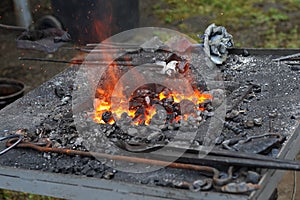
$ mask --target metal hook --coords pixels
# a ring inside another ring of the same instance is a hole
[[[11,134],[13,135],[9,135],[1,137],[0,136],[0,141],[6,140],[14,138],[18,138],[18,140],[10,146],[1,151],[0,152],[0,156],[7,152],[11,149],[13,148],[21,142],[23,138],[23,136],[19,134]]]

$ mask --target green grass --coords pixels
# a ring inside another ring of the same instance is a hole
[[[3,200],[59,200],[61,199],[51,197],[38,195],[26,193],[19,192],[8,190],[4,190],[0,189],[0,199]]]
[[[300,0],[250,0],[246,1],[234,0],[224,0],[226,1],[212,0],[159,0],[153,7],[154,11],[164,23],[169,25],[176,24],[179,30],[195,38],[196,34],[192,32],[185,23],[186,19],[197,16],[204,16],[210,18],[210,23],[213,23],[224,26],[237,38],[236,45],[241,46],[245,45],[255,47],[272,47],[299,48],[300,46],[299,34],[300,30],[298,17],[291,18],[292,14],[298,12],[300,9]],[[257,34],[256,39],[257,38],[261,41],[243,41],[239,34],[248,34],[250,37]],[[288,23],[293,23],[293,27]]]

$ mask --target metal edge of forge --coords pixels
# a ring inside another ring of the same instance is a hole
[[[247,196],[237,195],[232,195],[223,193],[209,192],[191,192],[188,190],[179,190],[177,189],[164,187],[139,185],[117,181],[100,179],[66,174],[59,174],[44,172],[42,173],[35,170],[28,170],[0,166],[0,187],[4,189],[15,190],[49,196],[68,199],[99,199],[99,197],[105,197],[105,199],[129,199],[127,200],[136,199],[144,199],[148,200],[161,199],[201,199],[205,200],[214,199],[225,199],[240,200],[247,199]]]
[[[21,169],[12,167],[0,166],[0,188],[56,197],[70,199],[98,199],[102,196],[108,199],[147,199],[151,200],[158,199],[201,199],[205,200],[212,199],[231,199],[235,200],[257,199],[262,200],[269,199],[276,188],[279,180],[283,177],[284,171],[280,170],[267,170],[260,182],[262,187],[257,191],[252,192],[250,196],[242,195],[236,195],[224,193],[210,192],[192,192],[188,190],[177,189],[165,187],[140,185],[111,180],[107,180],[68,174],[59,174],[34,170]],[[280,158],[289,159],[294,159],[300,149],[300,127],[298,122],[297,127],[282,149],[279,155]],[[251,55],[285,55],[297,52],[299,52],[299,49],[292,49],[285,51],[282,49],[247,49]],[[241,54],[244,49],[233,49],[232,54]],[[65,71],[57,75],[58,76],[66,72]]]
[[[264,200],[269,199],[277,187],[278,182],[282,179],[283,176],[286,171],[280,170],[267,170],[263,177],[262,177],[260,182],[259,184],[261,185],[261,189],[252,193],[249,198],[250,199]],[[293,159],[296,157],[300,150],[300,144],[299,146],[300,140],[300,122],[297,122],[294,132],[281,150],[279,154],[278,158],[287,159]]]
[[[230,55],[231,54],[243,54],[246,50],[249,54],[250,55],[265,55],[280,56],[284,56],[299,53],[300,51],[300,49],[296,48],[292,48],[288,49],[284,48],[230,48],[232,49],[228,49]]]

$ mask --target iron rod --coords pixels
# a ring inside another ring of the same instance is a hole
[[[281,61],[290,59],[298,57],[300,57],[300,53],[296,53],[296,54],[289,55],[287,56],[283,56],[272,60],[275,61]]]
[[[44,58],[40,58],[22,57],[17,58],[20,60],[33,61],[49,62],[56,63],[73,64],[78,64],[97,65],[112,65],[117,64],[115,65],[130,66],[134,66],[137,64],[130,63],[132,62],[120,61],[111,61],[113,62],[105,61],[87,61],[78,59],[70,60],[71,61],[64,60],[50,59]]]
[[[17,145],[17,147],[34,149],[41,152],[48,152],[64,154],[71,155],[77,155],[89,157],[99,157],[114,160],[155,165],[162,166],[168,166],[173,168],[177,168],[197,170],[203,171],[214,172],[215,168],[201,165],[204,163],[215,163],[213,164],[232,165],[250,167],[256,167],[272,169],[293,170],[300,171],[300,162],[294,161],[286,161],[282,160],[278,162],[274,160],[267,160],[251,158],[232,157],[224,156],[217,155],[217,156],[212,155],[208,155],[200,159],[198,154],[186,153],[179,157],[177,152],[171,151],[164,151],[157,154],[154,152],[148,155],[152,157],[151,159],[147,158],[137,157],[118,155],[113,155],[104,153],[94,152],[88,152],[77,150],[68,149],[62,148],[52,148],[48,146],[44,147],[28,142],[24,142]],[[171,158],[173,160],[180,160],[186,163],[178,162],[173,162],[165,161]],[[11,146],[11,142],[14,140],[9,140],[6,146]],[[139,155],[144,156],[144,153]]]
[[[0,24],[0,28],[6,29],[9,30],[24,31],[28,30],[27,29],[27,28],[19,26],[15,26],[11,25]]]

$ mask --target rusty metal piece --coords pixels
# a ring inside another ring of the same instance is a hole
[[[260,185],[256,184],[242,182],[240,183],[230,183],[226,185],[221,187],[220,189],[222,192],[238,194],[250,192],[256,190],[260,188]]]
[[[213,181],[213,185],[216,186],[222,186],[228,183],[232,180],[233,168],[233,166],[230,166],[228,169],[228,177],[223,179],[220,179],[219,176],[220,176],[219,171],[214,173]]]
[[[171,162],[160,160],[149,159],[137,157],[133,157],[118,155],[112,155],[104,153],[94,152],[88,152],[76,150],[60,148],[54,148],[50,147],[51,141],[46,139],[47,143],[43,146],[39,146],[42,144],[38,143],[37,144],[33,143],[24,141],[15,146],[17,147],[24,148],[30,148],[36,150],[40,152],[46,152],[63,154],[70,155],[78,155],[86,157],[106,158],[106,159],[123,161],[127,162],[138,163],[161,166],[167,166],[173,168],[188,169],[198,171],[204,171],[213,174],[213,176],[218,182],[219,172],[216,168],[215,168],[208,166],[203,166],[191,164],[187,164],[175,162]],[[15,141],[14,139],[10,139],[12,140],[8,140],[6,145],[9,147],[13,145]]]
[[[197,165],[193,164],[188,164],[176,162],[169,162],[161,160],[148,159],[144,158],[137,157],[133,157],[118,155],[112,155],[104,153],[93,152],[89,152],[60,148],[51,148],[51,140],[46,139],[37,143],[33,143],[24,141],[18,144],[17,147],[26,148],[30,148],[42,152],[47,152],[64,154],[69,155],[78,155],[88,157],[98,157],[105,158],[113,160],[117,160],[136,163],[140,163],[161,166],[167,166],[173,168],[188,169],[198,171],[204,171],[209,173],[213,175],[211,183],[210,181],[206,181],[205,187],[201,188],[203,190],[207,190],[211,188],[211,185],[218,187],[222,186],[226,184],[232,180],[232,174],[233,168],[231,165],[228,170],[228,177],[220,180],[220,171],[214,167]],[[186,182],[173,182],[174,186],[182,188],[192,188],[191,184]],[[7,146],[10,147],[14,144],[14,138],[7,141]],[[194,183],[199,185],[199,182]]]
[[[208,179],[200,180],[202,179],[197,180],[192,183],[187,182],[185,181],[181,181],[170,179],[163,180],[170,184],[174,187],[185,189],[188,189],[194,192],[210,190],[213,187],[219,190],[220,190],[220,187],[223,186],[228,183],[232,180],[232,174],[233,168],[231,165],[228,170],[228,177],[223,179],[220,179],[219,176],[220,176],[220,172],[216,169],[214,169],[213,177],[212,179]]]
[[[182,181],[171,179],[164,179],[164,181],[168,184],[169,184],[173,187],[184,189],[189,189],[191,187],[191,183],[190,183],[186,181]]]
[[[212,175],[212,179],[206,179],[204,186],[200,181],[196,181],[193,186],[193,183],[181,182],[175,182],[172,184],[176,187],[183,188],[187,189],[188,188],[195,191],[201,190],[202,191],[211,189],[211,187],[224,192],[233,193],[242,193],[251,191],[255,189],[259,188],[259,185],[246,183],[244,184],[235,184],[237,183],[229,184],[232,179],[232,174],[233,168],[232,166],[228,168],[228,177],[224,179],[220,178],[220,171],[213,167],[193,164],[187,164],[176,162],[171,163],[163,160],[155,159],[149,159],[137,157],[132,157],[117,155],[112,155],[103,153],[93,152],[88,152],[68,149],[58,148],[51,148],[51,141],[46,138],[36,143],[32,143],[24,141],[18,144],[17,147],[28,148],[34,149],[41,152],[48,152],[64,154],[69,155],[77,155],[91,157],[98,157],[105,158],[113,160],[119,160],[129,162],[149,164],[150,165],[167,166],[173,168],[177,168],[194,170],[198,171],[207,172]],[[282,165],[289,166],[294,164],[292,163],[280,163],[281,161],[278,163],[271,162],[271,165],[277,167]],[[12,146],[16,139],[12,138],[7,142],[7,146]],[[250,160],[251,163],[260,162],[266,162],[262,160],[252,161]],[[244,160],[239,158],[234,158],[237,160]],[[225,157],[220,159],[227,159]],[[258,159],[262,159],[259,156]],[[262,166],[262,163],[261,164],[258,166]],[[298,170],[300,169],[298,166]]]

